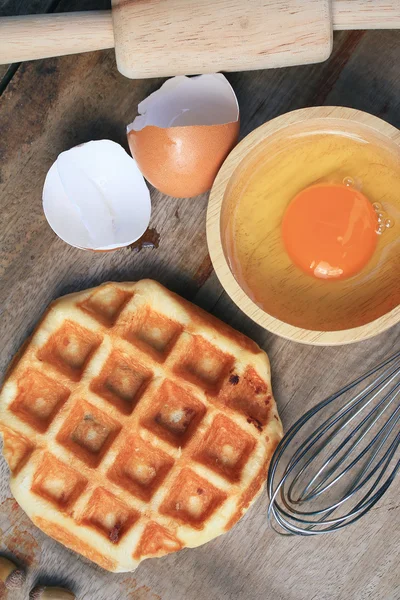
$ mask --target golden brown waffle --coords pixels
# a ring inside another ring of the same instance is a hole
[[[31,339],[15,359],[0,394],[0,428],[4,441],[4,453],[11,471],[11,491],[20,505],[39,528],[63,544],[111,571],[132,571],[143,558],[165,555],[184,547],[196,547],[227,531],[242,516],[262,489],[271,456],[283,433],[272,394],[268,357],[252,341],[149,279],[135,283],[111,283],[59,299],[50,306]]]

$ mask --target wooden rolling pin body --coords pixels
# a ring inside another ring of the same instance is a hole
[[[219,0],[144,0],[140,1],[113,0],[113,11],[84,12],[0,18],[0,64],[64,55],[116,47],[117,64],[120,71],[130,78],[199,73],[224,70],[233,71],[304,64],[325,60],[331,52],[332,29],[355,29],[400,28],[400,0],[323,0]]]

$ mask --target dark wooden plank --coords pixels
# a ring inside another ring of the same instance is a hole
[[[12,16],[28,14],[38,14],[47,12],[51,10],[53,5],[59,2],[59,0],[0,0],[0,16]]]
[[[347,64],[340,74],[334,87],[329,91],[325,103],[335,105],[344,105],[354,107],[375,114],[400,129],[400,97],[399,93],[400,37],[400,31],[369,31],[362,38]]]
[[[111,0],[36,0],[0,0],[0,16],[10,16],[34,14],[42,14],[52,12],[61,12],[75,10],[90,10],[94,9],[103,10],[111,8]]]
[[[160,248],[135,254],[126,249],[103,256],[70,248],[55,237],[47,225],[41,209],[41,190],[47,170],[60,151],[89,139],[111,138],[126,146],[124,127],[135,115],[137,103],[160,85],[161,80],[129,81],[117,73],[112,51],[75,57],[67,57],[22,65],[0,99],[0,181],[1,217],[0,249],[1,371],[32,328],[49,301],[63,293],[95,285],[108,279],[131,280],[150,275],[254,338],[270,354],[275,395],[286,427],[316,402],[398,346],[399,326],[370,341],[342,348],[319,348],[290,343],[265,332],[241,313],[222,290],[212,270],[207,251],[205,233],[206,196],[190,200],[170,199],[152,190],[153,214],[151,223],[161,235]],[[133,575],[111,575],[81,560],[34,528],[9,497],[7,468],[0,460],[0,510],[1,549],[18,554],[31,565],[28,582],[23,592],[9,596],[9,600],[23,600],[35,580],[63,583],[75,589],[81,600],[161,600],[203,600],[207,599],[258,600],[271,597],[281,600],[308,599],[341,600],[392,599],[400,597],[397,567],[399,560],[397,496],[394,486],[364,521],[334,536],[311,539],[280,539],[266,529],[267,494],[230,533],[196,550],[186,550],[159,560],[144,562]],[[337,33],[333,56],[325,64],[271,71],[232,74],[228,76],[239,96],[243,135],[279,113],[309,105],[334,103],[364,108],[398,125],[400,88],[398,36],[397,32]]]

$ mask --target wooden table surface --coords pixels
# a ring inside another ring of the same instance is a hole
[[[399,326],[369,341],[340,348],[317,348],[291,343],[267,333],[244,316],[231,302],[217,281],[207,252],[205,229],[207,195],[188,200],[172,199],[152,190],[152,225],[160,235],[160,247],[135,253],[128,249],[106,254],[93,254],[68,247],[53,234],[42,213],[41,194],[46,171],[61,151],[91,139],[109,138],[127,147],[124,126],[134,118],[138,102],[161,85],[162,80],[130,81],[117,72],[112,50],[96,53],[28,63],[0,69],[0,192],[1,209],[0,254],[1,374],[50,301],[65,293],[96,285],[107,280],[134,280],[150,276],[208,310],[253,338],[268,352],[272,365],[274,391],[285,428],[311,406],[399,346]],[[338,534],[312,538],[281,538],[268,530],[266,522],[267,497],[266,493],[233,530],[203,547],[145,562],[132,574],[112,575],[86,562],[37,530],[10,497],[6,462],[0,461],[0,550],[18,557],[29,569],[25,590],[8,594],[8,600],[24,600],[35,581],[68,585],[80,600],[265,600],[356,600],[400,598],[400,562],[398,481],[365,519]],[[337,33],[332,58],[323,64],[277,70],[228,74],[240,102],[242,137],[267,120],[292,109],[323,104],[349,106],[368,111],[400,128],[400,32],[390,31]],[[107,1],[0,0],[0,14],[9,14],[107,7]],[[0,588],[0,597],[7,598],[5,590]]]

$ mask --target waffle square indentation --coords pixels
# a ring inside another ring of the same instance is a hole
[[[149,501],[160,486],[164,480],[174,463],[174,459],[164,452],[152,446],[137,436],[128,438],[124,448],[118,456],[114,464],[108,473],[108,477],[115,483],[124,488],[132,494],[145,501]]]
[[[206,408],[203,403],[188,392],[171,381],[165,380],[157,392],[156,397],[151,405],[151,412],[142,420],[141,424],[166,441],[177,447],[183,447],[193,435],[198,425],[206,412]]]
[[[43,348],[38,351],[37,355],[39,360],[49,363],[74,381],[79,381],[90,358],[101,342],[101,336],[97,335],[78,324],[72,321],[66,321],[56,332],[52,334]]]
[[[201,446],[194,456],[195,460],[209,467],[233,483],[239,481],[241,476],[242,470],[255,446],[255,441],[253,437],[244,431],[228,418],[223,415],[217,415],[214,419],[209,430],[205,436]]]
[[[182,330],[182,325],[162,314],[153,311],[148,308],[142,308],[133,313],[130,320],[129,325],[125,332],[126,339],[137,346],[145,352],[149,353],[155,359],[159,361],[163,361],[169,353],[174,345]]]
[[[60,431],[57,436],[58,442],[71,451],[82,460],[92,467],[97,467],[120,431],[122,426],[92,404],[82,400],[77,400]]]
[[[99,376],[91,383],[91,390],[104,398],[113,404],[124,414],[130,415],[139,401],[152,377],[152,372],[141,365],[127,354],[118,350],[114,350],[107,360]]]
[[[162,556],[169,553],[178,551],[183,547],[182,543],[165,528],[156,522],[149,522],[146,526],[143,532],[136,550],[134,554],[134,559],[139,560],[145,557],[158,556]]]
[[[216,347],[199,335],[192,335],[180,362],[175,368],[176,372],[186,379],[204,388],[211,394],[218,393],[221,384],[224,378],[229,371],[234,361],[233,357],[225,353]]]
[[[16,476],[27,462],[34,449],[34,445],[25,437],[18,433],[18,434],[7,428],[3,430],[2,434],[3,436],[3,453],[12,474]]]
[[[268,388],[267,384],[257,373],[253,367],[248,366],[242,376],[240,376],[232,372],[225,381],[216,399],[223,404],[243,414],[247,417],[248,422],[251,422],[259,429],[268,422],[269,418],[270,406],[272,398],[271,392]]]
[[[90,498],[86,509],[82,517],[82,523],[90,526],[98,531],[114,544],[118,544],[139,518],[141,514],[131,509],[122,501],[104,488],[97,488]]]
[[[62,462],[49,453],[45,453],[33,477],[32,491],[37,495],[42,497],[51,502],[62,510],[69,509],[74,503],[83,491],[87,484],[87,480],[73,469]]]
[[[227,498],[226,494],[188,468],[183,468],[174,483],[167,497],[160,508],[160,512],[173,517],[196,529],[203,529],[204,523]]]
[[[93,293],[84,301],[79,305],[81,309],[88,313],[106,327],[111,328],[116,322],[123,309],[132,297],[133,293],[124,291],[112,284],[102,286]]]
[[[18,382],[18,388],[17,395],[9,409],[20,419],[27,423],[34,429],[41,433],[46,431],[55,416],[67,399],[70,393],[70,390],[55,380],[34,369],[29,369],[23,373]]]

